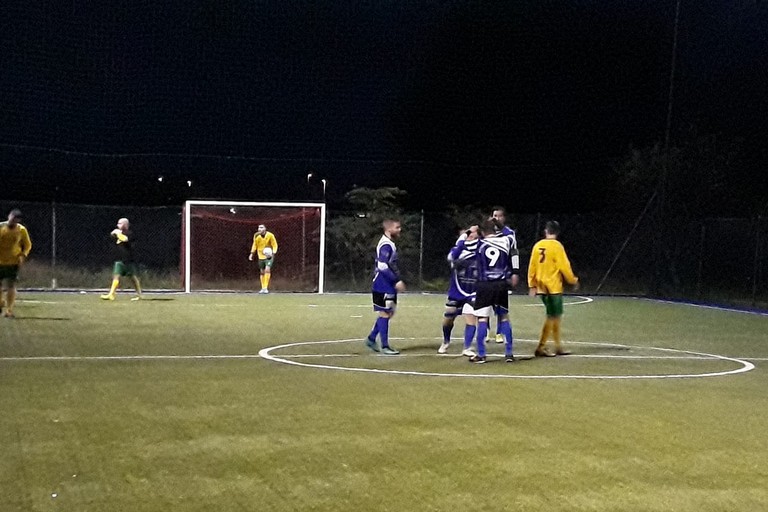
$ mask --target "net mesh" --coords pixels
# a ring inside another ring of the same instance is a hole
[[[561,237],[582,287],[579,294],[624,294],[765,307],[768,302],[768,221],[764,218],[713,218],[676,220],[678,228],[666,251],[658,251],[658,226],[647,217],[633,230],[637,217],[629,213],[606,215],[507,214],[507,223],[517,231],[522,271],[526,271],[532,246],[540,238],[545,220],[556,218],[562,227]],[[0,221],[11,208],[21,208],[33,242],[32,254],[20,273],[20,288],[104,289],[110,285],[114,252],[109,234],[119,217],[129,217],[135,236],[138,268],[145,290],[180,290],[184,288],[184,213],[180,207],[159,208],[60,204],[0,200]],[[264,223],[277,237],[279,247],[271,289],[279,291],[314,291],[318,284],[321,212],[316,208],[298,207],[283,208],[265,207],[253,208],[195,207],[192,213],[192,289],[258,290],[259,282],[258,264],[247,261],[257,224]],[[466,220],[458,223],[446,212],[403,213],[403,235],[398,239],[401,273],[410,290],[446,293],[450,271],[445,258]],[[380,226],[354,212],[334,210],[326,213],[323,289],[332,292],[369,292],[375,244],[381,235]]]
[[[190,241],[182,244],[182,253],[189,247],[190,274],[190,290],[256,290],[260,288],[258,263],[248,259],[257,228],[262,223],[275,237],[279,248],[274,258],[270,288],[279,291],[313,292],[318,290],[321,246],[320,241],[322,214],[320,207],[286,206],[190,205],[189,213],[190,225]]]

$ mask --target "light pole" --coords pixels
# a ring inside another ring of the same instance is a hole
[[[323,202],[325,202],[326,198],[326,194],[327,180],[325,179],[321,179],[322,184],[323,188]]]

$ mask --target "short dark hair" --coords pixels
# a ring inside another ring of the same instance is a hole
[[[382,223],[382,227],[385,229],[388,229],[388,227],[395,223],[400,223],[401,221],[400,220],[396,218],[391,216],[386,216]]]
[[[500,231],[502,226],[500,224],[495,218],[490,218],[483,221],[480,226],[480,231],[486,235],[495,234]]]
[[[559,235],[560,231],[560,226],[558,222],[553,220],[551,220],[546,222],[545,226],[545,230],[549,233],[553,235]]]
[[[506,210],[505,207],[496,205],[497,206],[493,206],[491,211],[493,212],[496,211],[500,211],[506,214]]]

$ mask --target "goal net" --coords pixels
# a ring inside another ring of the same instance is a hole
[[[319,203],[287,203],[200,201],[187,201],[184,206],[182,229],[182,271],[185,291],[258,291],[260,287],[258,260],[249,261],[253,238],[260,224],[264,224],[267,230],[274,234],[278,247],[274,260],[269,288],[274,291],[311,292],[324,293],[325,204]]]

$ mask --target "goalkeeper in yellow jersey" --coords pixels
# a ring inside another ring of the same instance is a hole
[[[16,285],[19,269],[25,262],[31,250],[31,241],[27,230],[20,222],[22,213],[15,208],[9,213],[7,222],[0,223],[0,282],[2,286],[2,292],[0,292],[0,311],[7,318],[14,318],[14,309],[16,294]]]
[[[134,238],[133,233],[130,229],[130,224],[128,218],[120,218],[117,223],[117,227],[109,234],[115,245],[114,246],[116,256],[113,269],[113,278],[109,293],[101,295],[101,299],[111,301],[115,299],[117,289],[120,283],[120,277],[130,277],[134,284],[136,295],[130,300],[135,301],[141,299],[141,287],[137,272],[134,256],[134,248],[133,244]]]
[[[548,221],[545,226],[545,238],[536,243],[532,250],[528,273],[529,295],[539,295],[546,309],[546,318],[535,353],[535,357],[551,357],[557,355],[566,355],[570,353],[562,348],[560,327],[563,310],[563,281],[578,288],[578,279],[574,274],[564,248],[557,238],[560,232],[560,225],[555,221]],[[545,346],[551,334],[555,345],[555,353],[548,352]]]
[[[254,260],[254,255],[257,257],[260,270],[260,277],[261,287],[260,294],[268,294],[272,267],[274,263],[274,257],[277,252],[278,246],[276,239],[273,233],[269,232],[264,224],[260,224],[257,231],[254,235],[251,251],[249,257],[250,262]]]

